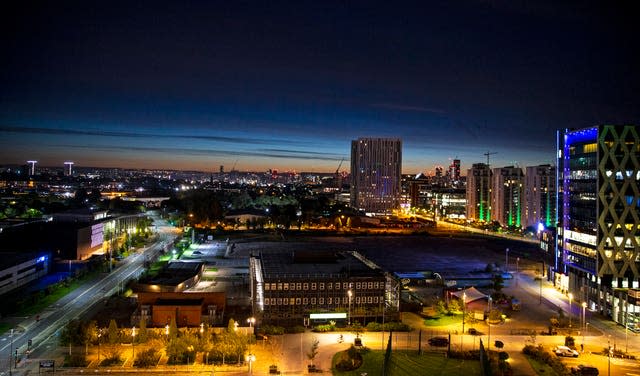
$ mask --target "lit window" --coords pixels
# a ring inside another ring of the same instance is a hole
[[[303,304],[306,305],[308,304],[309,299],[305,297],[304,299],[303,297]]]
[[[282,290],[282,283],[278,283],[277,286],[277,290]]]
[[[301,283],[296,283],[296,290],[301,290]]]
[[[324,299],[325,298],[321,297],[319,299],[318,297],[319,305],[323,305],[324,303]]]
[[[284,289],[283,287],[284,290],[289,290],[289,283],[284,283],[283,285]]]
[[[316,299],[317,298],[313,297],[311,299],[311,305],[315,305],[316,303]]]
[[[300,305],[301,303],[301,298],[296,298],[296,305]]]
[[[325,286],[325,284],[323,283],[319,283],[319,288],[320,290],[324,290]]]
[[[311,283],[311,290],[316,290],[316,283]]]
[[[294,298],[290,298],[289,300],[289,304],[291,305],[295,305],[295,303],[296,299]]]
[[[308,290],[309,283],[308,285],[308,283],[304,283],[303,286],[303,290]]]

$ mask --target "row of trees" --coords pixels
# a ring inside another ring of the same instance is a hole
[[[69,322],[60,334],[60,344],[64,346],[85,346],[84,354],[77,354],[68,357],[69,365],[76,366],[86,365],[89,346],[99,346],[100,364],[105,366],[122,364],[123,344],[131,344],[141,347],[134,360],[134,365],[138,367],[147,367],[157,364],[161,355],[158,349],[164,348],[168,364],[188,364],[194,362],[197,354],[201,354],[205,363],[240,363],[251,342],[255,341],[254,337],[237,332],[235,323],[232,318],[227,329],[215,334],[208,326],[204,325],[197,329],[189,328],[178,329],[173,319],[167,328],[147,328],[145,320],[141,320],[138,328],[119,328],[113,319],[107,328],[98,328],[95,321],[87,321],[74,320]]]

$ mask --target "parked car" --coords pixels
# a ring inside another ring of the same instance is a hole
[[[571,367],[571,371],[572,375],[592,376],[596,376],[600,374],[597,368],[593,366],[586,365],[580,364],[581,365]]]
[[[433,337],[428,340],[428,343],[432,346],[440,347],[444,347],[449,345],[449,340],[445,337]]]
[[[580,355],[577,351],[570,348],[566,346],[556,346],[554,350],[555,354],[559,356],[572,357],[577,357]]]

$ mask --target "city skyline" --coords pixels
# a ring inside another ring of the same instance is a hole
[[[405,3],[392,7],[385,3],[279,2],[246,5],[226,2],[194,2],[104,3],[20,4],[3,14],[3,44],[7,53],[0,71],[0,164],[23,164],[36,159],[39,166],[62,166],[64,161],[75,161],[75,166],[170,169],[217,172],[221,165],[243,171],[285,170],[333,172],[342,160],[349,161],[350,141],[362,137],[396,137],[403,140],[403,173],[430,172],[438,165],[447,167],[455,157],[462,161],[462,171],[487,160],[483,154],[491,150],[491,166],[554,164],[557,130],[614,123],[634,124],[640,116],[634,95],[640,86],[635,51],[636,32],[632,22],[635,9],[625,4],[568,4],[470,0],[461,2]]]

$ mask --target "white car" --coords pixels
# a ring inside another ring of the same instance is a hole
[[[573,357],[577,357],[580,355],[577,351],[570,348],[566,346],[557,346],[554,350],[554,351],[557,356]]]

